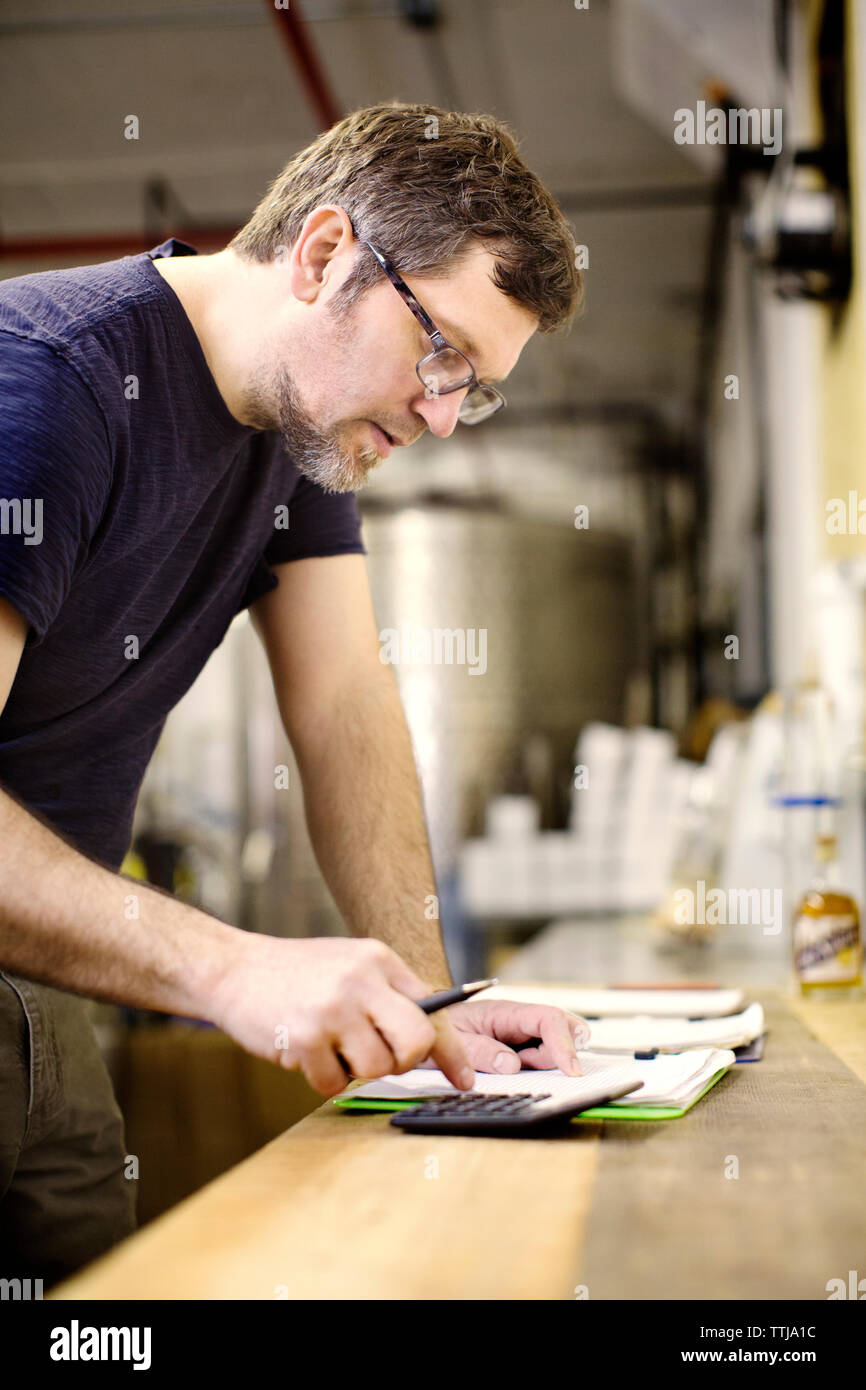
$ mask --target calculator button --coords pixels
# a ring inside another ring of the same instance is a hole
[[[455,1117],[459,1120],[464,1118],[482,1122],[488,1119],[492,1121],[513,1116],[530,1114],[539,1104],[552,1099],[551,1093],[508,1093],[504,1094],[473,1092],[432,1098],[412,1108],[412,1115],[420,1118]]]

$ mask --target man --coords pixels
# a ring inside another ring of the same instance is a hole
[[[294,157],[229,247],[208,257],[173,239],[150,252],[105,264],[23,277],[0,285],[0,962],[0,1226],[6,1274],[59,1279],[132,1230],[131,1183],[124,1182],[122,1122],[80,996],[208,1019],[254,1054],[302,1072],[324,1096],[344,1088],[347,1071],[370,1078],[432,1061],[461,1089],[473,1085],[473,1070],[518,1071],[521,1064],[580,1072],[574,1055],[585,1026],[557,1009],[471,1001],[429,1018],[412,1001],[451,982],[439,932],[423,911],[435,886],[410,740],[391,671],[380,662],[354,491],[393,448],[485,418],[503,403],[498,390],[531,335],[567,323],[581,292],[570,231],[551,197],[521,161],[509,133],[491,118],[435,112],[439,134],[430,140],[430,109],[392,104],[355,112]],[[323,873],[354,939],[281,939],[242,932],[159,891],[119,876],[140,782],[168,712],[190,685],[236,614],[248,605],[269,656],[280,713],[301,769],[310,831]],[[542,1044],[517,1054],[507,1045],[538,1037]]]

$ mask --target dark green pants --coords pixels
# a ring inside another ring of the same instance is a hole
[[[111,1248],[135,1229],[135,1181],[124,1176],[125,1152],[123,1122],[83,999],[0,971],[0,1279],[43,1279],[45,1289]]]

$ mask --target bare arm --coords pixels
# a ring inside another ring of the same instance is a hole
[[[347,926],[354,935],[379,938],[394,949],[418,972],[439,988],[451,982],[438,925],[434,877],[417,773],[403,707],[391,671],[381,663],[364,556],[348,555],[295,561],[276,568],[281,582],[254,605],[253,618],[267,651],[283,722],[296,754],[303,783],[307,820],[318,861]]]
[[[50,984],[96,998],[206,1018],[206,1004],[218,971],[226,969],[234,929],[160,891],[118,875],[80,854],[0,786],[0,966]],[[5,705],[24,647],[28,623],[4,600],[0,599],[0,713]]]
[[[377,631],[363,555],[301,559],[278,567],[280,583],[253,605],[253,620],[267,651],[284,726],[294,748],[302,776],[307,819],[318,860],[347,925],[357,937],[379,938],[436,988],[451,982],[436,916],[427,913],[435,887],[417,774],[403,708],[391,671],[380,662]],[[585,1042],[589,1028],[556,1008],[499,1001],[471,1001],[445,1009],[472,1065],[486,1072],[515,1072],[527,1067],[561,1067],[569,1074],[581,1074],[574,1049],[577,1035]],[[519,1056],[507,1046],[535,1038],[543,1041]]]
[[[355,936],[377,937],[393,948],[420,974],[440,988],[452,982],[439,932],[436,890],[417,773],[402,704],[391,673],[380,665],[379,671],[357,676],[354,688],[335,699],[328,719],[323,720],[317,736],[295,745],[304,786],[307,819],[318,860],[345,922]]]
[[[372,1076],[404,1071],[431,1055],[458,1087],[472,1084],[466,1054],[450,1023],[441,1015],[430,1021],[411,1001],[428,993],[428,986],[382,943],[338,940],[283,940],[240,931],[161,891],[115,873],[82,855],[0,787],[0,968],[88,997],[210,1020],[254,1054],[289,1068],[301,1068],[312,1086],[330,1096],[347,1082],[339,1057],[345,1057],[355,1075]],[[0,714],[5,705],[25,646],[27,622],[0,598]]]
[[[81,855],[0,787],[0,967],[88,997],[194,1017],[209,1018],[214,987],[228,966],[235,929],[155,888],[121,876]]]

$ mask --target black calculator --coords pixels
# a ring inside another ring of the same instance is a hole
[[[609,1082],[578,1099],[556,1099],[549,1093],[523,1093],[493,1094],[477,1092],[462,1092],[426,1099],[393,1115],[390,1124],[407,1132],[424,1133],[498,1136],[530,1136],[563,1126],[574,1116],[585,1110],[607,1103],[640,1088],[642,1082],[611,1086]]]

